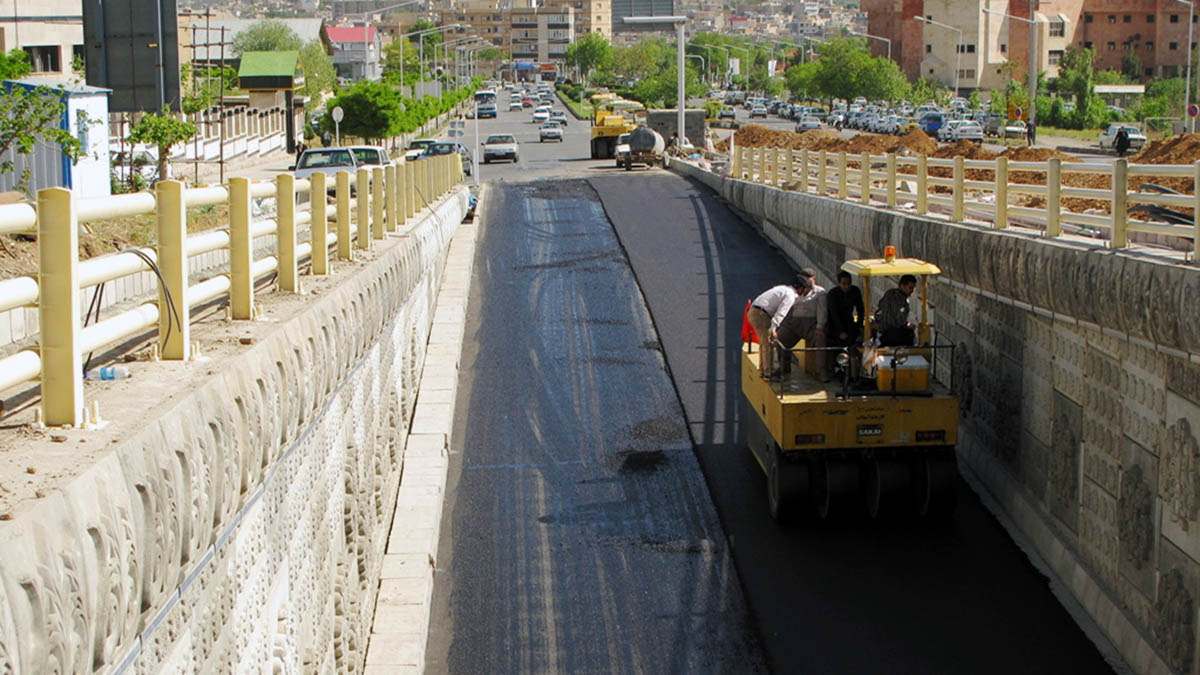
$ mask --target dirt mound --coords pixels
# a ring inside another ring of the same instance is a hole
[[[914,154],[924,154],[929,155],[935,153],[938,147],[937,143],[922,130],[918,128],[915,128],[899,139],[900,145]]]
[[[1057,158],[1066,161],[1076,162],[1081,161],[1077,158],[1073,157],[1054,149],[1042,148],[1033,148],[1025,146],[1016,146],[1003,151],[1000,155],[1012,161],[1032,162],[1033,161],[1047,161],[1052,158]]]
[[[1165,139],[1151,142],[1146,145],[1136,154],[1130,158],[1130,163],[1151,164],[1191,164],[1200,159],[1200,134],[1184,134]]]
[[[931,154],[930,156],[937,158],[952,158],[958,156],[962,156],[966,159],[973,159],[986,160],[995,159],[997,154],[983,148],[980,144],[966,140],[959,140],[953,144],[941,147]]]
[[[788,130],[772,129],[759,125],[746,125],[736,131],[732,138],[738,147],[755,148],[775,148],[808,149],[812,150],[829,149],[830,144],[845,143],[833,130],[813,130],[797,134]],[[726,138],[716,145],[717,152],[728,152],[729,142]]]

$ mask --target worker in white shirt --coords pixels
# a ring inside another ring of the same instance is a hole
[[[780,324],[789,313],[801,289],[807,289],[812,283],[810,279],[802,275],[797,275],[790,284],[781,284],[768,289],[753,300],[747,318],[759,339],[761,349],[760,356],[760,375],[765,379],[773,375],[774,345]]]
[[[827,319],[827,293],[825,288],[816,283],[814,270],[805,267],[800,274],[811,282],[808,287],[798,290],[796,298],[789,313],[776,330],[778,340],[784,349],[792,349],[802,338],[808,348],[824,348]],[[823,353],[820,358],[822,382],[830,379],[827,359]]]

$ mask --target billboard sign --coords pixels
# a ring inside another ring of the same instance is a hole
[[[740,75],[740,58],[732,57],[728,59],[729,61],[729,70],[730,74],[735,76]]]
[[[158,111],[165,107],[175,110],[180,108],[180,75],[176,0],[83,0],[83,14],[86,72],[86,84],[111,89],[109,108],[111,112]]]

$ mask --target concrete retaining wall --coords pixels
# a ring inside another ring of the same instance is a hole
[[[960,346],[943,375],[957,385],[962,402],[960,462],[990,492],[1021,539],[1026,540],[1138,673],[1197,673],[1200,587],[1200,311],[1200,269],[1140,253],[1099,248],[1094,241],[1057,240],[980,226],[958,224],[727,179],[675,161],[670,168],[709,186],[739,209],[797,264],[818,267],[827,283],[845,258],[878,257],[887,243],[896,245],[900,253],[936,261],[946,273],[929,290],[936,330]],[[885,288],[873,288],[875,303]]]
[[[0,672],[285,672],[362,673],[384,550],[403,463],[402,456],[449,238],[466,210],[466,189],[458,189],[403,233],[380,247],[378,256],[348,279],[314,298],[253,346],[208,364],[209,376],[148,413],[136,434],[113,441],[97,460],[44,498],[19,504],[0,532]],[[56,452],[48,440],[41,450]]]

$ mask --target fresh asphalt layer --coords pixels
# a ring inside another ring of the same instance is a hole
[[[764,475],[738,440],[740,316],[746,299],[792,273],[783,257],[706,188],[662,171],[615,171],[612,160],[587,159],[588,124],[572,122],[562,144],[539,144],[527,110],[480,123],[480,133],[514,132],[521,143],[521,162],[480,167],[489,187],[479,220],[479,241],[465,338],[426,661],[430,673],[845,673],[1112,673],[1111,669],[1052,593],[1047,582],[965,484],[959,485],[959,509],[949,523],[778,527],[767,516]]]
[[[738,439],[745,434],[738,427],[740,321],[745,302],[763,289],[787,279],[791,271],[782,256],[706,187],[673,175],[660,173],[633,180],[617,176],[592,180],[629,259],[659,335],[696,447],[696,452],[732,548],[737,567],[771,670],[780,673],[1005,673],[1109,673],[1113,671],[1051,592],[1049,585],[965,484],[959,483],[959,507],[951,521],[940,526],[911,523],[778,527],[767,516],[764,474]]]

